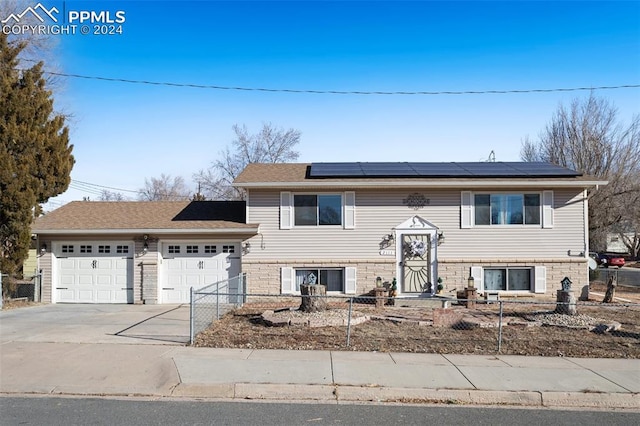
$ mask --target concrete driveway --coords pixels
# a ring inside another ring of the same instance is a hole
[[[78,343],[154,344],[181,345],[189,342],[189,305],[110,305],[88,304],[53,304],[0,311],[0,344],[11,342]]]

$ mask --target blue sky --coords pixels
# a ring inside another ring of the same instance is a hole
[[[68,10],[125,11],[122,35],[61,35],[55,52],[57,71],[70,74],[190,84],[282,89],[360,91],[470,91],[566,88],[640,84],[640,2],[298,2],[132,1],[43,1],[43,5]],[[560,103],[589,96],[589,92],[463,95],[348,95],[245,92],[109,82],[91,79],[62,78],[56,98],[58,108],[73,115],[70,124],[76,164],[71,176],[74,180],[133,190],[143,187],[145,178],[166,174],[183,176],[193,189],[192,174],[208,166],[233,139],[232,125],[239,123],[256,132],[263,122],[302,131],[299,161],[482,161],[494,150],[497,161],[517,161],[523,137],[536,137]],[[618,106],[620,119],[627,122],[640,111],[640,88],[596,91]],[[94,194],[71,190],[53,200],[55,205]]]

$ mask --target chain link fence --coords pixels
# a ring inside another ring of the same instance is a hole
[[[320,296],[288,296],[261,294],[239,294],[234,296],[247,303],[225,313],[215,310],[215,304],[208,304],[207,315],[208,323],[199,319],[190,340],[195,346],[279,349],[340,350],[395,352],[415,352],[461,354],[495,354],[619,358],[640,358],[640,297],[633,303],[599,303],[594,300],[563,303],[550,299],[522,298],[526,300],[495,300],[430,297]],[[321,298],[326,308],[312,313],[300,312],[299,307],[304,297]],[[207,291],[197,291],[193,296],[215,297],[210,285]]]
[[[619,285],[633,286],[640,287],[640,269],[636,268],[627,268],[623,269],[613,268],[598,268],[594,270],[590,270],[589,277],[590,282],[598,282],[607,283],[612,276]]]
[[[201,332],[210,326],[213,321],[219,320],[221,316],[232,309],[243,305],[246,294],[246,273],[241,275],[209,285],[199,289],[190,288],[190,341],[193,345],[195,335]]]
[[[2,286],[2,298],[4,302],[18,301],[41,302],[42,274],[24,275],[19,275],[19,276],[4,274],[0,274]]]

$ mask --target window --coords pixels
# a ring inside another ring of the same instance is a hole
[[[191,254],[199,253],[198,252],[198,246],[196,245],[187,245],[186,248],[186,253]]]
[[[207,254],[213,254],[217,253],[217,249],[215,245],[205,245],[204,248],[204,252]]]
[[[484,287],[486,291],[531,291],[531,268],[484,268]]]
[[[169,245],[167,250],[169,254],[179,254],[180,252],[180,246],[178,245]]]
[[[318,195],[296,194],[294,197],[294,226],[342,225],[342,199],[341,195]]]
[[[116,253],[122,254],[126,254],[129,253],[129,247],[126,245],[117,245],[116,248]]]
[[[72,245],[62,245],[61,249],[62,253],[73,253],[74,251],[74,246]]]
[[[320,269],[310,268],[308,269],[295,269],[295,290],[299,293],[301,284],[320,284],[326,286],[328,292],[344,292],[344,269]]]
[[[81,245],[80,248],[80,253],[91,253],[92,251],[92,246],[90,245]]]
[[[475,220],[475,225],[512,225],[516,224],[533,225],[541,225],[541,211],[540,194],[474,194]]]
[[[222,252],[225,253],[235,253],[235,246],[233,245],[223,245],[222,248]]]
[[[110,253],[110,251],[111,247],[108,245],[99,245],[98,248],[98,253]]]

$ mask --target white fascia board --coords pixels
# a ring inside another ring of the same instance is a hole
[[[322,180],[310,182],[267,182],[245,183],[232,184],[231,186],[252,189],[258,188],[285,189],[337,188],[415,188],[419,187],[440,188],[500,188],[523,187],[556,188],[570,187],[587,188],[608,184],[608,181],[584,181],[548,180],[544,181],[534,180],[513,180],[489,181],[478,180],[470,181],[407,181],[403,182],[393,181],[381,181],[351,182],[347,180],[340,182],[331,181],[327,182]]]
[[[31,231],[35,234],[42,235],[59,235],[63,234],[74,235],[123,234],[138,234],[142,233],[149,234],[221,234],[255,234],[259,233],[259,227],[253,227],[244,229],[232,228],[210,229],[101,229],[67,230],[41,230],[35,229]]]

